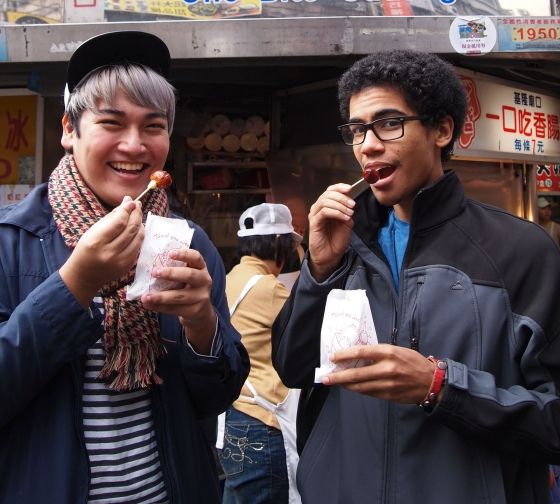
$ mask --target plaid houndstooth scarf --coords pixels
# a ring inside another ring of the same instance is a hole
[[[99,377],[107,382],[110,388],[119,391],[132,390],[162,383],[161,378],[155,372],[157,358],[165,352],[159,338],[159,325],[156,312],[145,310],[139,301],[126,301],[126,287],[134,279],[135,265],[131,270],[121,278],[102,287],[101,294],[104,304],[104,335],[105,361]],[[48,191],[48,198],[53,211],[54,220],[68,247],[73,250],[82,235],[96,222],[108,213],[82,179],[71,155],[65,155],[49,178]],[[168,203],[165,191],[153,189],[143,203],[144,220],[149,210],[156,215],[165,216],[168,212]]]

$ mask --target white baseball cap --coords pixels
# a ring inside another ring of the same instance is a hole
[[[551,205],[550,201],[544,197],[538,197],[537,202],[538,209],[539,208],[544,208]]]
[[[295,233],[292,223],[292,217],[289,209],[285,204],[263,203],[249,208],[242,213],[239,219],[239,230],[236,234],[240,237],[269,235],[286,234],[291,234],[294,240],[300,242],[302,239],[301,235]]]

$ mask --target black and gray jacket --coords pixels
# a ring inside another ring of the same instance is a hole
[[[298,485],[304,503],[439,504],[542,504],[548,502],[547,463],[560,461],[560,309],[560,251],[543,228],[503,211],[465,198],[460,181],[451,171],[430,187],[419,192],[414,201],[410,236],[400,275],[400,293],[395,292],[389,267],[377,242],[377,230],[386,221],[388,208],[380,206],[369,191],[357,199],[352,242],[338,270],[322,284],[314,281],[305,262],[297,286],[276,321],[273,336],[273,363],[286,386],[305,389],[298,419],[300,442],[306,438],[298,470]],[[419,406],[395,404],[335,387],[313,386],[314,369],[319,365],[320,332],[326,297],[332,288],[366,289],[379,341],[414,348],[425,356],[433,355],[448,362],[447,382],[441,401],[429,415]]]

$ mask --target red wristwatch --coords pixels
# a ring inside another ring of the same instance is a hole
[[[424,398],[419,404],[426,412],[431,412],[437,403],[438,396],[443,386],[446,377],[447,367],[447,363],[432,356],[429,356],[428,359],[436,364],[430,389]]]

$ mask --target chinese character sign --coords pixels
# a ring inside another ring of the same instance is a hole
[[[498,28],[499,36],[499,51],[557,51],[560,47],[560,19],[556,17],[513,17],[500,19]]]
[[[478,75],[474,76],[466,70],[458,69],[467,91],[468,105],[466,123],[458,142],[458,147],[467,151],[483,151],[495,153],[506,153],[527,155],[533,157],[560,157],[560,100],[539,92],[530,91],[492,81]]]
[[[537,192],[560,192],[560,164],[541,164],[536,166],[536,170]]]
[[[0,95],[0,184],[33,184],[35,179],[36,121],[37,97],[33,95]]]
[[[0,185],[0,207],[17,203],[23,199],[33,188],[33,185],[25,184],[19,184],[15,185]]]

